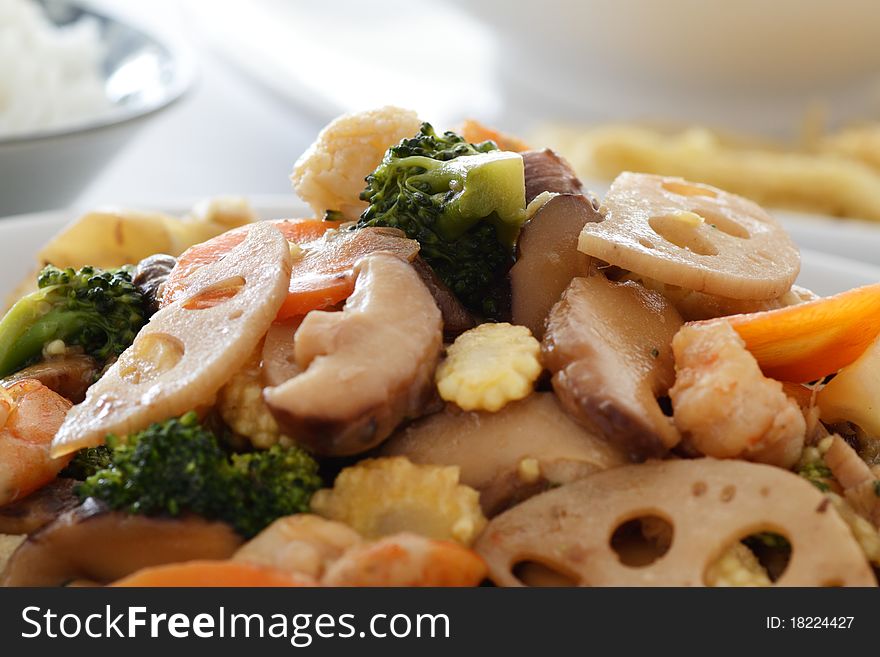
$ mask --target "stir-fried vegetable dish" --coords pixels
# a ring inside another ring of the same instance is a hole
[[[0,534],[16,548],[1,558],[4,585],[237,586],[877,586],[880,550],[880,283],[823,298],[797,285],[801,255],[784,229],[761,206],[715,187],[674,177],[624,172],[602,198],[586,190],[563,158],[472,121],[442,132],[408,110],[388,107],[337,118],[293,166],[293,188],[312,211],[305,216],[259,221],[243,200],[219,199],[182,218],[124,211],[85,215],[40,252],[40,271],[25,282],[0,325]]]

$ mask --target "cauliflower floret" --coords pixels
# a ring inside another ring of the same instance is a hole
[[[437,539],[452,539],[469,546],[483,529],[487,521],[481,510],[478,491],[459,483],[459,467],[453,466],[415,465],[404,457],[365,459],[352,467],[346,468],[339,474],[332,489],[323,489],[313,495],[311,502],[313,512],[329,519],[344,522],[367,538],[376,538],[406,531]]]
[[[736,542],[729,548],[714,562],[710,565],[706,571],[705,579],[708,586],[717,587],[755,587],[770,586],[772,582],[767,573],[754,554],[747,546],[740,542]]]
[[[233,375],[227,383],[219,391],[217,401],[217,409],[224,422],[237,434],[247,439],[257,449],[267,449],[276,444],[290,446],[296,444],[293,440],[282,434],[276,421],[262,397],[263,387],[260,362],[261,344],[244,367]]]
[[[334,120],[321,131],[316,140],[298,160],[294,166],[291,179],[297,194],[313,208],[319,218],[328,210],[338,210],[351,220],[357,219],[368,204],[358,199],[365,186],[364,180],[380,163],[386,150],[405,138],[414,136],[419,130],[421,122],[415,112],[391,106],[378,109],[344,115]]]
[[[534,383],[542,371],[540,359],[540,344],[532,335],[528,328],[504,323],[481,325],[460,335],[448,349],[446,360],[441,363],[436,372],[436,380],[439,393],[444,400],[453,402],[466,411],[479,410],[497,412],[509,402],[524,398],[532,392]]]
[[[700,453],[717,458],[741,458],[789,468],[798,461],[803,447],[806,430],[806,421],[797,403],[785,395],[781,383],[763,376],[755,358],[746,350],[743,340],[728,323],[724,321],[683,326],[673,339],[676,371],[676,382],[669,392],[674,412],[673,418],[676,426]]]

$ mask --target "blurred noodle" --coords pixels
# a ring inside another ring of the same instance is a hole
[[[861,161],[880,172],[880,125],[875,124],[848,128],[820,140],[817,146],[823,153],[834,154]]]
[[[545,126],[533,138],[533,142],[552,147],[568,159],[582,177],[610,180],[625,170],[680,176],[713,185],[745,196],[765,205],[809,212],[880,221],[880,123],[851,129],[827,136],[818,136],[800,148],[785,148],[776,144],[733,139],[707,129],[696,127],[674,132],[634,125],[609,125],[587,128],[558,125]]]

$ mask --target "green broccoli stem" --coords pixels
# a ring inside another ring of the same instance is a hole
[[[6,376],[20,369],[36,358],[40,356],[44,345],[56,337],[60,318],[52,316],[51,307],[46,303],[41,304],[39,299],[29,295],[16,303],[0,321],[0,376]],[[42,291],[33,294],[40,295]]]
[[[146,320],[147,312],[143,294],[133,285],[128,268],[105,271],[89,267],[62,270],[48,265],[39,273],[38,284],[40,289],[21,298],[0,321],[0,376],[6,376],[39,359],[46,344],[59,339],[67,345],[76,345],[102,363],[126,349]]]

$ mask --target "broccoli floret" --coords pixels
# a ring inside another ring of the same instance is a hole
[[[525,191],[522,158],[518,154],[499,151],[492,141],[472,145],[451,131],[438,136],[430,124],[425,123],[417,136],[402,141],[388,150],[378,168],[366,178],[367,186],[359,197],[370,204],[356,226],[384,226],[398,228],[420,243],[420,254],[442,280],[470,310],[489,317],[497,316],[500,309],[495,283],[504,275],[513,262],[513,247],[525,216]]]
[[[321,487],[317,463],[301,449],[275,447],[265,452],[232,456],[223,449],[215,434],[201,425],[196,414],[192,412],[178,418],[154,424],[142,431],[124,438],[109,436],[106,442],[112,451],[110,466],[95,473],[78,486],[77,493],[82,498],[92,497],[105,502],[112,508],[134,514],[178,516],[182,512],[191,512],[207,518],[226,521],[245,537],[253,536],[278,517],[307,510],[312,493]]]
[[[822,492],[827,492],[831,490],[829,482],[833,481],[833,475],[829,467],[822,461],[812,461],[802,465],[798,468],[797,473],[806,479],[815,486]]]
[[[50,265],[42,270],[38,278],[38,290],[20,299],[0,322],[0,376],[6,376],[40,358],[44,345],[59,339],[67,345],[77,345],[102,363],[119,354],[129,346],[147,318],[143,296],[132,283],[130,268],[103,270],[91,267],[61,269]]]
[[[139,433],[126,437],[108,436],[107,444],[112,450],[112,465],[87,478],[77,490],[81,497],[93,497],[103,501],[113,508],[133,513],[178,515],[184,509],[208,517],[215,517],[222,512],[227,495],[226,484],[229,466],[228,457],[213,434],[201,427],[196,413],[189,413],[180,418],[154,424]]]
[[[76,453],[73,458],[58,476],[75,479],[79,481],[83,481],[99,471],[111,466],[112,462],[112,451],[105,444],[97,447],[83,449]]]
[[[279,517],[309,511],[311,495],[323,485],[318,473],[318,463],[300,448],[286,448],[276,445],[266,451],[232,455],[232,465],[236,472],[235,480],[240,482],[241,494],[237,497],[239,508],[233,514],[233,523],[239,532],[246,536],[254,535]]]

